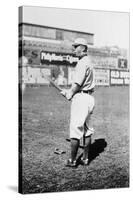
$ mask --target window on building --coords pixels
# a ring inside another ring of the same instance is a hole
[[[56,30],[56,39],[59,40],[63,40],[63,32],[60,30]]]

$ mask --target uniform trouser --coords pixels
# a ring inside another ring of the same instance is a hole
[[[90,117],[93,111],[95,103],[94,97],[92,95],[84,93],[78,93],[76,94],[75,94],[72,100],[71,106],[70,123],[70,138],[72,138],[81,139],[85,134],[85,137],[92,135],[94,131],[93,131],[92,127],[91,129],[89,124],[90,120]]]

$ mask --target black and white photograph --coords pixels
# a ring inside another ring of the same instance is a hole
[[[129,146],[130,142],[129,117],[130,63],[129,41],[130,25],[130,12],[89,10],[85,9],[55,8],[36,6],[20,6],[18,9],[19,17],[18,32],[18,60],[19,82],[18,86],[19,94],[19,169],[19,193],[24,194],[84,191],[102,189],[130,188],[129,157]]]

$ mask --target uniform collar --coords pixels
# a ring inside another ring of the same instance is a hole
[[[88,55],[86,54],[88,53],[86,53],[82,55],[80,57],[79,55],[79,60]]]

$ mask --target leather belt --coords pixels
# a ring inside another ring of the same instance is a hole
[[[94,91],[94,89],[92,89],[87,91],[83,90],[79,92],[81,93],[92,94]]]

